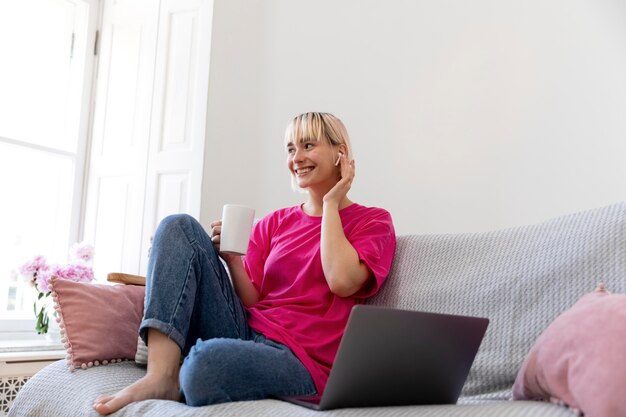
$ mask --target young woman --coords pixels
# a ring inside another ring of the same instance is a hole
[[[169,216],[161,222],[155,236],[149,265],[144,319],[139,332],[148,346],[148,368],[145,376],[116,394],[95,399],[94,409],[102,414],[109,414],[132,402],[155,398],[185,401],[188,405],[197,406],[230,401],[251,400],[280,396],[318,396],[322,394],[351,309],[376,292],[387,277],[395,250],[395,233],[389,213],[383,209],[366,207],[352,202],[347,195],[355,175],[355,166],[347,131],[339,119],[329,113],[305,113],[293,119],[286,132],[287,165],[295,185],[309,193],[305,203],[271,213],[254,226],[247,254],[243,256],[220,254],[228,267],[232,281],[218,258],[221,222],[213,222],[210,237],[196,220],[186,215]]]

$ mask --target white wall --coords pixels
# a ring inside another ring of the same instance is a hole
[[[398,234],[480,231],[534,222],[557,215],[626,200],[626,2],[619,0],[477,0],[469,2],[464,0],[216,0],[210,82],[209,110],[202,215],[204,225],[219,216],[222,203],[243,203],[256,207],[259,215],[303,199],[290,190],[282,139],[285,126],[292,116],[308,110],[333,112],[346,123],[355,147],[357,175],[350,197],[363,204],[386,207],[393,215]]]

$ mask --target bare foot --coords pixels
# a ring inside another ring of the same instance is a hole
[[[180,401],[181,396],[179,389],[178,375],[174,378],[158,375],[148,373],[143,377],[124,389],[112,395],[106,395],[100,396],[93,402],[93,407],[99,414],[106,415],[110,414],[133,402],[150,399],[162,399]]]

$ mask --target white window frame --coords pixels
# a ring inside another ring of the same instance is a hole
[[[85,44],[86,51],[83,72],[83,80],[80,110],[78,116],[78,143],[75,153],[60,150],[0,136],[0,142],[41,151],[73,159],[75,165],[74,178],[74,189],[69,233],[70,241],[79,241],[83,233],[84,211],[86,196],[87,159],[90,147],[91,127],[91,121],[94,98],[97,63],[97,39],[102,11],[102,3],[98,0],[66,0],[75,4],[86,4],[88,8],[88,13]],[[43,336],[37,335],[34,330],[35,324],[35,319],[17,317],[9,312],[0,319],[0,342],[5,345],[18,340],[44,340]]]

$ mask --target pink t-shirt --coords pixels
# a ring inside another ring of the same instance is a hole
[[[305,214],[299,206],[282,209],[270,214],[257,223],[253,230],[248,251],[244,259],[244,264],[253,284],[260,293],[260,301],[248,309],[250,327],[271,339],[289,347],[309,371],[317,388],[318,394],[322,394],[352,307],[363,302],[366,298],[376,293],[387,277],[391,266],[396,246],[395,233],[390,214],[382,209],[353,204],[339,211],[345,235],[359,255],[361,261],[365,263],[373,273],[375,280],[352,296],[343,298],[335,295],[331,292],[325,279],[321,263],[320,250],[321,217],[313,217]]]

